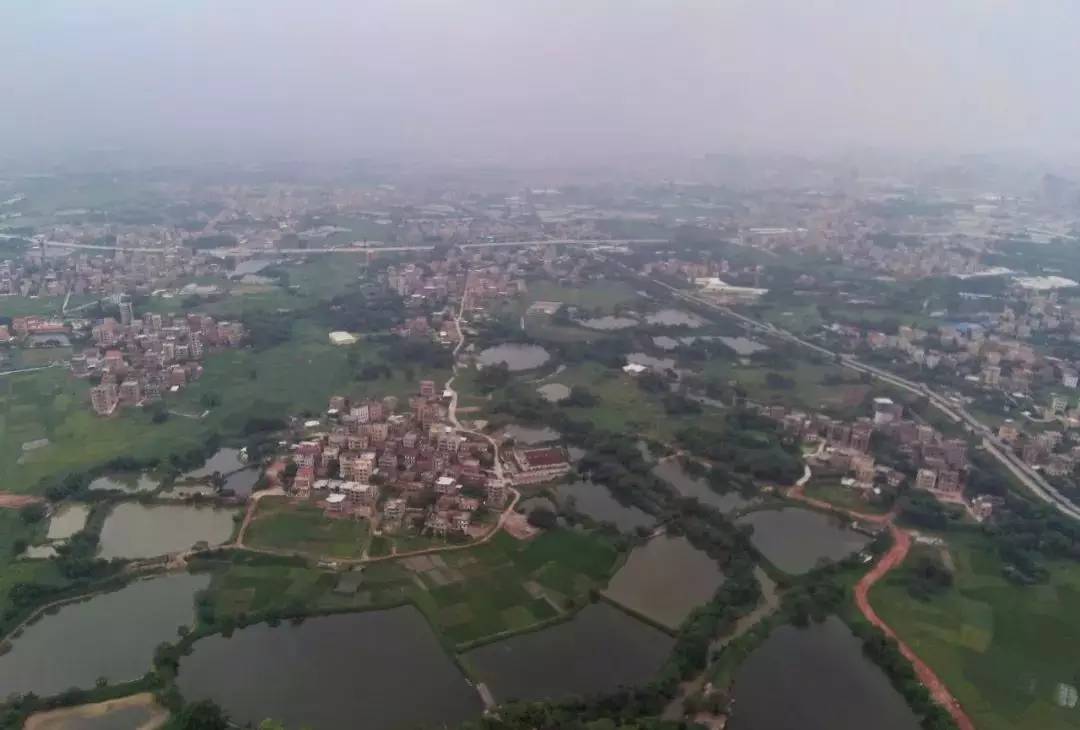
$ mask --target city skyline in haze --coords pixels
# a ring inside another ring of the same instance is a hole
[[[0,159],[53,158],[103,148],[182,159],[321,158],[339,155],[408,154],[475,161],[556,164],[739,151],[827,152],[867,147],[895,151],[1026,152],[1070,164],[1080,153],[1073,131],[1080,123],[1080,104],[1069,91],[1080,53],[1069,32],[1080,24],[1080,6],[1064,2],[1031,3],[966,0],[908,3],[891,0],[815,2],[550,2],[377,0],[373,2],[266,0],[167,2],[45,0],[7,4],[0,11],[0,46],[6,49],[0,80],[8,113],[0,116]]]

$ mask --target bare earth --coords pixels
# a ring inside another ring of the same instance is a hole
[[[145,710],[144,719],[132,730],[155,730],[163,725],[168,718],[168,712],[156,703],[152,694],[145,692],[131,696],[99,703],[83,705],[34,714],[25,721],[24,730],[78,730],[89,727],[94,727],[110,713],[126,710]]]
[[[0,509],[20,509],[26,506],[43,502],[43,498],[37,496],[4,492],[0,492]]]

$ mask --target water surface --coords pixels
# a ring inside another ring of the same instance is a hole
[[[714,491],[704,479],[692,476],[688,473],[677,458],[671,458],[663,461],[653,468],[653,474],[670,484],[680,494],[685,497],[693,497],[703,504],[711,506],[724,513],[728,513],[751,503],[736,491],[732,490],[725,493]]]
[[[478,695],[443,650],[420,613],[410,606],[390,610],[309,618],[297,627],[286,622],[276,627],[260,624],[235,631],[230,639],[217,635],[196,641],[191,654],[181,660],[177,683],[186,700],[215,699],[236,721],[256,723],[269,716],[291,728],[393,730],[398,728],[455,726],[480,714],[483,709]]]
[[[532,369],[541,366],[550,359],[550,355],[546,349],[537,345],[519,344],[503,344],[482,350],[478,356],[478,360],[481,365],[488,366],[505,363],[510,371],[520,371]]]
[[[727,726],[732,730],[769,730],[785,728],[810,730],[918,730],[920,723],[883,672],[863,654],[861,643],[839,619],[830,616],[825,622],[801,629],[791,626],[779,626],[743,663],[735,673],[732,693],[735,700],[735,711]]]
[[[120,590],[61,607],[55,614],[47,614],[24,630],[23,634],[12,641],[12,650],[0,657],[0,696],[33,691],[42,696],[57,694],[71,687],[93,688],[98,677],[105,677],[112,683],[136,679],[151,669],[154,648],[162,642],[176,640],[177,627],[194,623],[194,595],[209,585],[210,575],[172,574],[151,579],[136,581]]]
[[[586,480],[580,480],[569,484],[560,484],[555,490],[559,500],[565,504],[568,499],[573,498],[575,510],[601,522],[611,522],[620,530],[626,532],[632,531],[639,527],[651,527],[655,521],[653,517],[639,508],[631,505],[623,505],[617,501],[606,486]]]
[[[127,502],[117,505],[107,517],[101,531],[99,556],[106,559],[118,558],[147,558],[190,549],[196,542],[205,541],[213,545],[226,542],[231,536],[234,526],[233,516],[238,511],[206,506],[171,504],[144,505],[140,503]]]
[[[76,503],[65,503],[54,512],[50,519],[47,535],[48,540],[61,540],[69,538],[84,528],[90,511],[87,505]]]
[[[127,493],[138,493],[154,491],[160,486],[160,481],[144,473],[115,473],[96,478],[89,484],[89,489],[103,491],[107,490],[120,491]]]
[[[224,447],[218,450],[200,467],[189,471],[181,475],[181,480],[196,479],[204,479],[210,477],[216,472],[226,475],[243,468],[246,463],[240,459],[240,449]]]
[[[814,511],[795,507],[787,507],[777,510],[763,510],[746,514],[737,521],[741,524],[749,524],[755,527],[751,539],[755,547],[780,570],[790,574],[802,574],[814,568],[820,560],[838,561],[864,548],[869,543],[870,538],[845,526],[834,517]]]
[[[626,563],[612,579],[606,592],[611,598],[633,610],[671,628],[677,628],[694,608],[709,601],[725,579],[716,561],[705,553],[693,547],[684,536],[661,535],[632,550]]]
[[[578,324],[587,328],[598,330],[618,330],[630,328],[638,324],[637,320],[632,318],[607,315],[607,316],[591,318],[578,321]]]
[[[650,324],[669,326],[699,327],[703,325],[705,321],[696,315],[681,310],[671,309],[662,309],[646,317],[646,321]]]
[[[674,359],[668,358],[659,358],[651,356],[645,353],[636,352],[628,354],[626,358],[628,362],[638,364],[649,367],[656,370],[663,371],[675,368],[676,363]]]
[[[602,601],[588,606],[569,621],[538,631],[519,635],[469,651],[462,656],[474,669],[477,676],[490,688],[499,703],[513,699],[534,700],[564,698],[576,695],[583,696],[614,691],[620,687],[646,684],[652,679],[666,659],[673,645],[673,638]]]
[[[548,383],[537,388],[537,390],[544,399],[549,402],[558,402],[564,400],[569,397],[571,391],[569,387],[565,385],[557,383]]]

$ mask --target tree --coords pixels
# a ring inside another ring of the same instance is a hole
[[[547,530],[557,527],[557,515],[550,509],[543,507],[538,507],[531,511],[527,518],[527,522],[534,527]]]
[[[41,521],[45,518],[47,511],[45,505],[38,503],[25,506],[21,508],[19,513],[22,520],[25,524],[35,524]]]
[[[170,730],[229,730],[229,719],[220,706],[211,700],[202,700],[197,702],[186,704],[174,717],[167,726]]]

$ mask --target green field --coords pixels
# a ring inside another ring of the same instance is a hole
[[[48,521],[32,526],[26,525],[21,518],[18,510],[0,509],[0,606],[7,608],[7,598],[11,587],[20,582],[33,582],[57,585],[65,582],[53,560],[29,560],[19,559],[15,553],[15,542],[22,539],[30,544],[43,537]]]
[[[287,497],[266,497],[258,501],[256,513],[245,534],[245,543],[255,548],[265,548],[304,553],[309,556],[323,558],[358,558],[363,554],[369,537],[369,521],[347,517],[335,518],[327,517],[321,508],[313,504],[293,504]]]
[[[605,585],[617,562],[617,552],[605,538],[587,533],[556,530],[523,544],[503,532],[481,546],[431,555],[366,564],[355,589],[335,590],[335,585],[353,580],[353,574],[336,575],[297,566],[230,564],[217,568],[210,592],[218,616],[237,616],[301,606],[310,611],[391,606],[407,602],[416,604],[444,639],[455,645],[533,626],[586,603],[590,589]]]
[[[727,381],[734,381],[746,391],[748,398],[756,402],[771,404],[775,403],[812,410],[827,409],[834,412],[847,413],[857,410],[868,394],[871,386],[862,383],[851,373],[835,365],[817,364],[802,360],[796,360],[791,368],[770,368],[755,364],[744,366],[729,360],[714,359],[706,362],[701,372],[704,376]],[[786,389],[770,388],[765,381],[768,372],[775,372],[793,381],[793,387]],[[847,382],[831,385],[824,384],[825,375],[842,375]]]
[[[1059,683],[1080,688],[1080,671],[1076,662],[1080,652],[1080,630],[1076,621],[1080,611],[1080,564],[1059,563],[1052,566],[1049,582],[1021,588],[1002,577],[1002,566],[991,543],[978,535],[948,535],[948,544],[955,566],[955,586],[949,592],[925,602],[910,597],[905,589],[903,570],[892,574],[872,591],[871,601],[882,617],[941,676],[980,730],[1042,729],[1080,727],[1080,707],[1059,707],[1055,700]]]
[[[386,395],[406,396],[414,392],[420,379],[430,377],[442,382],[449,373],[417,370],[410,379],[402,368],[394,368],[391,377],[367,381],[354,380],[347,349],[330,346],[325,330],[306,320],[295,323],[289,342],[259,351],[246,348],[213,354],[206,359],[203,377],[175,396],[166,397],[168,407],[181,413],[202,414],[204,396],[213,396],[217,403],[203,419],[173,416],[163,423],[155,424],[143,409],[126,409],[111,418],[99,418],[89,409],[88,385],[60,368],[0,378],[0,488],[18,492],[32,492],[42,477],[92,468],[118,456],[165,458],[200,446],[208,435],[216,432],[226,437],[239,436],[251,416],[281,418],[304,412],[321,413],[332,394],[379,397]],[[379,348],[362,342],[355,346],[363,362],[381,362]],[[46,437],[50,445],[24,453],[21,444]]]

